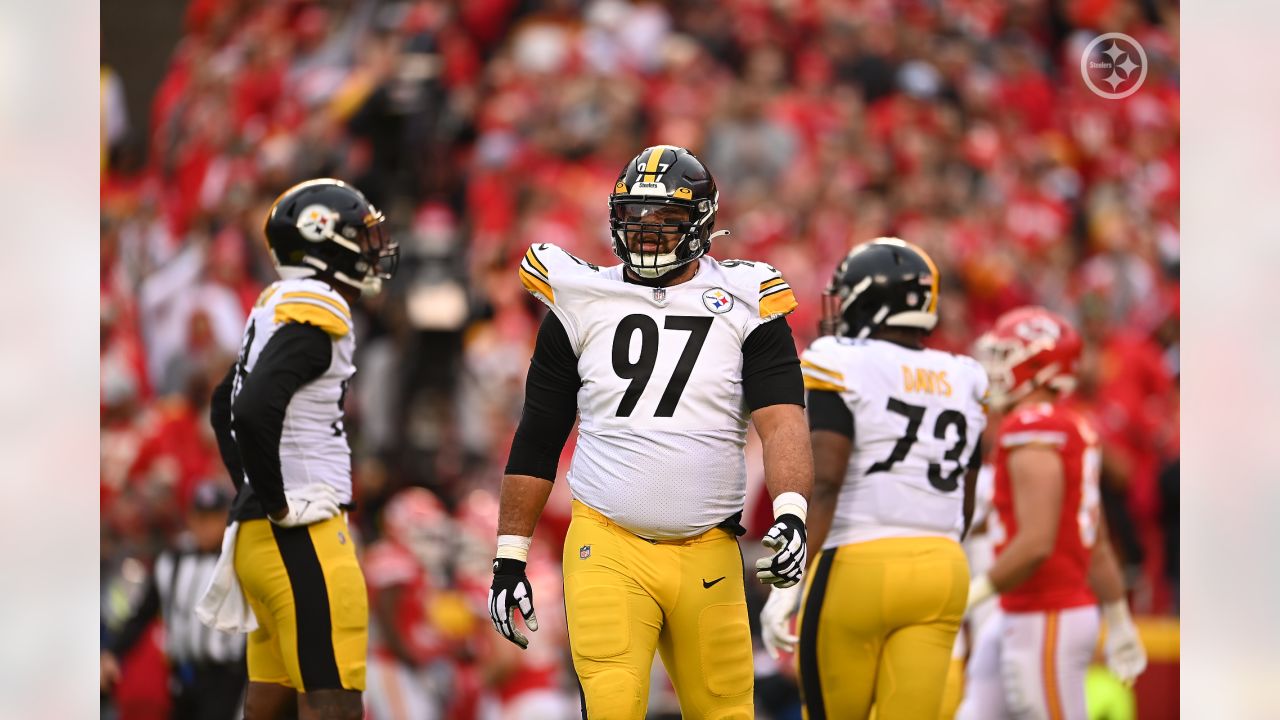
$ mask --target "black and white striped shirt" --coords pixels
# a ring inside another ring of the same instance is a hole
[[[189,662],[202,663],[235,663],[244,657],[245,636],[213,630],[202,624],[194,613],[196,604],[209,582],[219,554],[217,549],[203,553],[190,547],[163,550],[157,558],[143,601],[124,625],[112,648],[115,655],[120,658],[140,639],[155,617],[163,615],[165,651],[170,663],[175,665]]]

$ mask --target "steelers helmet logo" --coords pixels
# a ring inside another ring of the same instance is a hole
[[[304,208],[298,216],[297,227],[303,237],[313,242],[320,242],[332,237],[340,215],[325,205],[314,204]]]

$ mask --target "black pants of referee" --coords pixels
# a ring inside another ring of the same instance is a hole
[[[170,687],[173,698],[172,711],[170,717],[174,720],[233,720],[238,717],[242,706],[247,678],[245,660],[229,663],[184,663],[172,666],[170,674]]]

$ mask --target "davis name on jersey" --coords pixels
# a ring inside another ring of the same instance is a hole
[[[1064,483],[1058,531],[1053,551],[1028,580],[1001,595],[1002,608],[1016,612],[1062,609],[1095,603],[1095,599],[1088,584],[1088,569],[1100,522],[1100,493],[1101,452],[1097,434],[1082,416],[1059,404],[1042,403],[1021,409],[1005,417],[999,426],[995,452],[995,509],[991,532],[999,553],[1017,531],[1011,484],[1007,468],[1008,454],[1016,448],[1032,445],[1048,446],[1056,450],[1061,458]]]
[[[584,381],[578,393],[579,437],[568,476],[572,495],[634,533],[652,539],[677,539],[702,533],[743,509],[746,486],[744,447],[749,413],[742,390],[743,343],[755,328],[791,312],[797,306],[793,293],[777,270],[762,263],[698,258],[696,274],[690,281],[661,289],[625,282],[622,264],[604,268],[585,263],[550,243],[531,246],[518,271],[523,285],[549,307],[562,323],[578,360],[578,375]]]
[[[232,392],[233,406],[245,379],[253,370],[260,354],[277,330],[290,322],[311,324],[325,331],[333,343],[331,363],[319,378],[302,386],[292,396],[285,414],[279,448],[284,490],[288,491],[321,481],[338,489],[341,502],[350,503],[352,494],[350,450],[343,424],[343,407],[348,384],[355,371],[352,361],[355,343],[350,309],[345,299],[324,282],[312,279],[288,279],[275,282],[262,292],[247,319]]]
[[[988,382],[982,367],[972,358],[928,349],[913,349],[882,340],[827,336],[814,341],[800,358],[806,389],[838,393],[854,418],[854,443],[825,548],[889,537],[939,536],[957,538],[962,524],[963,478],[987,421],[983,404]]]

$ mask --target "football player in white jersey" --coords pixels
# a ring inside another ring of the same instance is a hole
[[[974,359],[924,348],[923,340],[936,324],[939,282],[937,267],[923,250],[895,238],[881,238],[856,247],[840,264],[825,297],[824,332],[801,356],[816,471],[809,537],[820,550],[812,562],[798,625],[798,673],[807,718],[867,718],[874,704],[880,720],[937,718],[953,645],[965,608],[969,576],[959,537],[971,517],[978,441],[986,421],[982,402],[987,386],[986,374]],[[774,589],[762,615],[764,640],[771,653],[797,646],[788,628],[791,613],[800,604],[799,589]]]
[[[805,520],[813,467],[803,412],[803,383],[794,342],[785,317],[796,307],[795,297],[778,270],[759,262],[717,261],[709,256],[719,193],[704,163],[683,148],[661,145],[645,149],[621,171],[609,201],[614,250],[623,264],[603,268],[590,265],[549,244],[532,245],[518,270],[523,285],[550,308],[540,328],[527,380],[525,405],[501,487],[499,529],[490,607],[497,631],[523,648],[529,643],[514,623],[517,608],[529,630],[537,630],[532,593],[524,568],[531,535],[553,484],[560,454],[577,414],[579,435],[568,477],[573,498],[572,519],[563,551],[564,588],[570,644],[587,718],[644,718],[654,650],[659,651],[687,718],[753,718],[753,662],[738,535],[746,488],[744,445],[749,419],[762,439],[767,487],[774,499],[775,522],[763,541],[773,554],[756,562],[760,581],[786,587],[799,582],[806,558]]]
[[[265,288],[248,317],[240,356],[214,394],[211,416],[223,459],[238,491],[224,548],[257,625],[248,637],[247,656],[249,683],[245,704],[246,720],[270,720],[283,717],[361,719],[368,634],[367,591],[343,510],[352,500],[350,449],[343,425],[343,404],[354,369],[354,341],[350,304],[361,295],[375,294],[394,272],[399,249],[385,231],[383,215],[355,188],[333,179],[316,179],[291,187],[274,202],[264,227],[272,259],[282,279]]]

